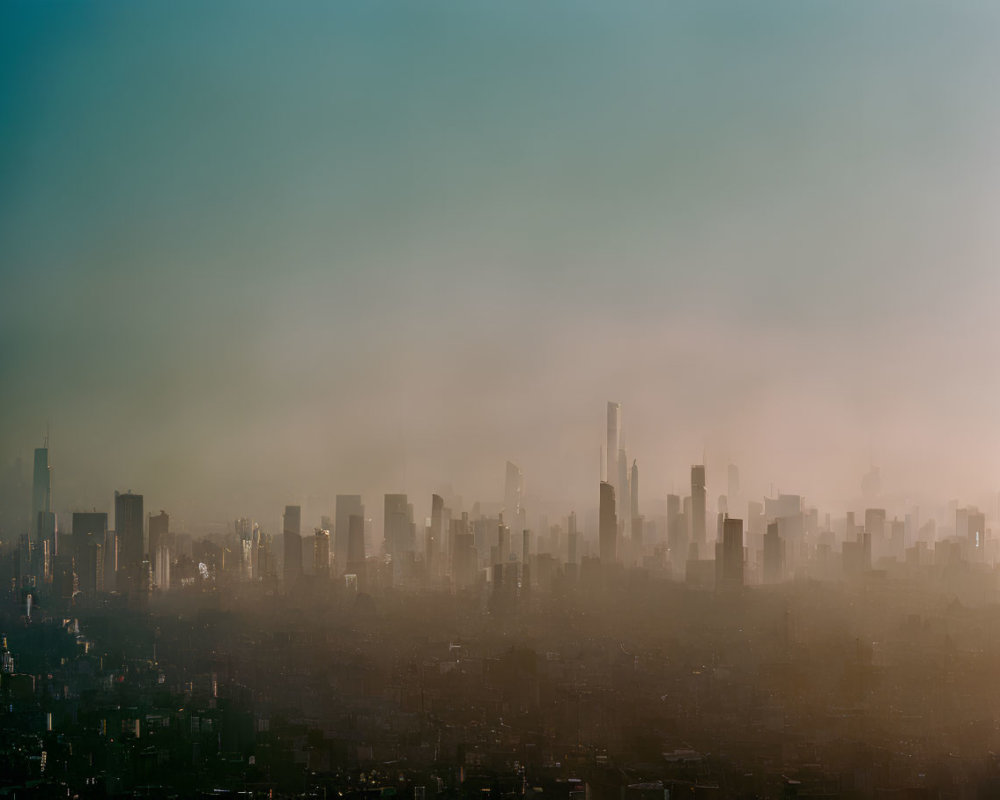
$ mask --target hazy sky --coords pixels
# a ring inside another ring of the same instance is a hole
[[[931,489],[967,501],[1000,487],[1000,307],[1000,7],[996,3],[590,2],[57,3],[5,1],[0,9],[0,457],[30,456],[51,419],[56,507],[109,506],[114,488],[144,492],[150,507],[224,519],[246,512],[276,522],[282,505],[362,490],[373,507],[385,491],[409,491],[425,506],[433,489],[449,483],[467,500],[501,498],[505,459],[524,467],[529,494],[549,497],[555,510],[596,503],[606,400],[623,402],[625,443],[641,466],[644,501],[684,487],[688,466],[707,455],[712,506],[728,459],[740,463],[749,492],[798,491],[820,502],[854,497],[871,456],[881,465],[887,492]]]

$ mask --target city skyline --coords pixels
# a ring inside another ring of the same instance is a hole
[[[407,800],[974,799],[1000,796],[1000,474],[1000,92],[1000,4],[986,0],[871,3],[860,0],[448,2],[198,0],[5,0],[0,8],[0,795],[7,797]]]
[[[600,550],[607,487],[618,550],[635,536],[641,543],[645,524],[667,524],[681,509],[676,484],[667,491],[658,486],[639,492],[637,459],[632,459],[631,470],[624,469],[626,448],[620,448],[615,472],[626,479],[623,500],[615,484],[604,479],[611,464],[603,458],[593,477],[600,476],[600,493],[592,492],[580,504],[563,506],[537,494],[525,493],[525,476],[518,465],[506,460],[503,473],[484,496],[466,495],[450,483],[443,490],[448,499],[436,493],[423,497],[386,491],[347,495],[331,489],[325,497],[311,496],[306,504],[284,505],[284,513],[259,505],[238,507],[230,498],[221,516],[180,518],[179,529],[189,533],[221,535],[250,523],[270,534],[294,532],[297,542],[291,544],[306,572],[310,569],[306,545],[309,529],[329,533],[329,555],[342,574],[347,563],[355,516],[363,528],[357,535],[363,537],[366,557],[381,554],[398,556],[393,542],[407,542],[404,551],[423,552],[422,519],[429,525],[426,536],[439,548],[451,516],[481,507],[480,514],[498,512],[511,531],[532,530],[552,519],[565,521],[580,512],[596,549]],[[848,541],[852,515],[863,512],[867,517],[877,505],[884,521],[887,511],[896,518],[923,510],[925,520],[941,518],[946,528],[956,509],[980,515],[983,536],[987,535],[986,522],[1000,524],[1000,492],[949,497],[939,493],[928,501],[912,493],[885,493],[878,465],[872,465],[858,481],[859,492],[850,498],[827,505],[797,491],[795,486],[776,487],[773,483],[762,493],[746,492],[746,471],[734,463],[714,465],[692,464],[683,510],[690,542],[703,548],[723,539],[721,520],[715,537],[708,522],[717,516],[745,519],[755,506],[771,508],[767,517],[780,516],[786,498],[799,498],[796,502],[829,520],[847,518]],[[55,532],[61,519],[60,537],[72,535],[65,527],[70,518],[87,518],[99,514],[116,522],[110,532],[117,533],[115,564],[123,546],[132,554],[126,559],[134,565],[145,554],[155,563],[154,547],[134,543],[136,522],[141,516],[143,494],[113,489],[113,503],[107,506],[101,498],[88,509],[54,502],[48,436],[43,447],[34,449],[34,470],[30,479],[31,511],[27,511],[28,498],[15,495],[14,471],[5,478],[5,520],[16,527],[20,506],[25,504],[26,521],[41,513],[34,508],[42,503],[46,517],[27,527],[32,542],[47,539],[55,552]],[[622,403],[608,401],[607,442],[621,438]],[[132,532],[123,539],[117,517],[131,513]],[[128,512],[124,502],[136,498],[139,512]],[[365,514],[365,498],[376,500],[373,513]],[[10,544],[19,534],[12,528],[6,535]],[[21,495],[27,492],[26,475],[22,473]],[[538,504],[530,508],[523,503],[524,496]],[[157,517],[167,520],[168,515],[162,509]],[[908,532],[907,539],[915,539],[915,531]],[[379,514],[383,498],[386,512]],[[960,519],[953,531],[963,526]]]

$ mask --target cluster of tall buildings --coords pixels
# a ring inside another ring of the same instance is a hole
[[[916,507],[902,519],[889,519],[884,508],[867,508],[862,522],[848,511],[841,522],[806,506],[801,496],[784,494],[755,501],[743,498],[739,470],[732,464],[726,470],[726,493],[718,497],[715,534],[711,539],[705,464],[691,465],[689,493],[668,493],[656,514],[644,514],[640,501],[640,472],[636,459],[629,460],[622,434],[622,405],[609,401],[596,509],[551,520],[543,514],[528,518],[523,470],[510,460],[505,465],[502,500],[476,503],[466,511],[459,498],[436,493],[430,497],[430,515],[420,521],[407,493],[386,493],[383,498],[382,535],[379,541],[360,494],[337,494],[332,515],[307,523],[299,505],[285,505],[279,534],[272,536],[250,518],[238,517],[226,535],[197,540],[171,531],[168,513],[146,513],[142,494],[115,491],[113,528],[107,512],[94,510],[73,512],[70,533],[61,535],[53,508],[48,443],[35,451],[29,525],[18,541],[15,584],[22,593],[43,589],[64,600],[93,598],[112,591],[144,603],[153,591],[205,581],[272,582],[292,591],[302,580],[339,582],[360,590],[385,585],[462,588],[492,584],[493,592],[525,592],[560,575],[570,578],[635,567],[700,586],[726,587],[778,582],[800,574],[860,574],[883,562],[956,558],[985,562],[997,555],[983,511],[953,504],[954,528],[935,529],[933,520],[921,525]]]
[[[30,524],[18,541],[16,565],[12,579],[16,591],[25,595],[38,593],[66,601],[79,597],[92,598],[103,593],[115,591],[137,599],[148,596],[154,585],[168,589],[171,559],[170,551],[169,516],[164,512],[145,518],[143,496],[130,492],[114,492],[114,528],[110,527],[108,512],[77,511],[72,514],[70,531],[60,531],[52,505],[51,467],[49,463],[49,450],[47,439],[43,447],[35,449],[31,491]]]

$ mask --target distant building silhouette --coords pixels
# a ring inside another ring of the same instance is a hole
[[[301,577],[303,568],[303,553],[301,533],[301,507],[297,505],[286,505],[283,517],[283,530],[284,580],[287,588],[291,588]]]
[[[510,528],[506,524],[502,513],[498,522],[497,549],[497,554],[495,559],[495,563],[504,563],[509,559],[510,545]]]
[[[865,521],[864,528],[865,532],[870,538],[870,551],[875,562],[884,556],[889,555],[889,547],[886,532],[886,510],[878,508],[867,508],[865,512]]]
[[[605,481],[613,485],[618,481],[618,460],[621,438],[621,404],[616,402],[607,402],[607,431],[606,454],[606,470]]]
[[[408,501],[407,494],[385,494],[384,499],[383,538],[385,550],[393,559],[394,565],[399,561],[403,553],[412,552],[416,548],[413,539],[413,507]]]
[[[605,565],[614,564],[617,560],[618,523],[615,504],[615,489],[610,483],[602,482],[600,486],[599,529],[599,545],[601,562]]]
[[[319,580],[328,580],[330,576],[330,534],[328,530],[322,529],[316,529],[314,535],[313,551],[314,557],[314,573]]]
[[[161,557],[162,549],[169,559],[169,515],[162,509],[158,515],[149,515],[148,524],[148,536],[149,544],[148,551],[153,577],[154,585],[166,588],[161,586],[161,581],[157,580]]]
[[[986,532],[985,514],[973,508],[969,510],[967,518],[967,530],[966,532],[968,540],[973,549],[981,552],[985,548],[987,531]]]
[[[742,587],[744,583],[743,519],[725,518],[723,524],[723,538],[720,544],[721,568],[717,582],[717,588],[729,589]]]
[[[704,465],[693,465],[691,469],[691,521],[692,541],[700,547],[706,542],[706,509],[707,497]]]
[[[763,579],[765,583],[774,583],[779,582],[783,579],[785,554],[783,541],[779,535],[777,521],[767,524],[767,530],[763,539]]]
[[[363,565],[366,557],[365,549],[364,528],[365,521],[363,516],[354,514],[349,517],[348,526],[348,546],[347,571],[358,574],[357,564]]]
[[[471,586],[475,583],[477,567],[477,555],[475,545],[475,537],[471,530],[468,515],[463,513],[462,517],[457,520],[452,520],[452,526],[454,533],[451,554],[452,573],[456,589],[463,589]]]
[[[365,513],[361,495],[343,495],[337,494],[336,499],[334,538],[334,573],[339,576],[349,572],[347,565],[349,560],[350,518],[353,514],[364,519]]]
[[[505,476],[504,509],[505,516],[510,524],[516,524],[520,518],[523,492],[523,474],[519,467],[507,460]]]
[[[78,579],[78,588],[87,597],[91,597],[105,590],[104,583],[104,550],[108,542],[108,515],[104,512],[75,512],[72,517],[72,529],[71,534],[72,554]]]
[[[48,448],[46,443],[45,447],[35,449],[32,488],[32,501],[30,521],[29,538],[33,544],[43,538],[40,534],[40,514],[51,511],[51,480],[50,467],[48,461]]]
[[[257,539],[257,525],[249,518],[240,518],[235,521],[234,526],[237,540],[236,544],[238,549],[237,555],[239,564],[240,579],[246,581],[252,580],[255,574],[255,550]],[[157,569],[154,562],[154,583],[158,583],[156,576]]]
[[[579,534],[577,528],[577,516],[575,512],[571,512],[568,519],[567,548],[567,562],[572,565],[577,565],[579,562]]]
[[[444,498],[437,494],[432,494],[432,500],[431,517],[425,549],[425,559],[429,577],[436,577],[440,569],[441,543],[443,531],[444,507]]]
[[[144,538],[144,525],[143,496],[129,492],[125,493],[115,492],[115,523],[118,551],[118,591],[134,596],[144,588],[143,562],[147,559]]]
[[[679,564],[683,564],[687,557],[688,539],[685,521],[681,509],[681,496],[674,494],[667,494],[667,514],[666,518],[667,528],[667,543],[673,561]]]

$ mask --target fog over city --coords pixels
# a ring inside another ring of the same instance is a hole
[[[0,794],[21,797],[325,797],[353,800],[672,800],[677,797],[1000,797],[1000,705],[993,690],[1000,663],[1000,308],[1000,5],[986,2],[477,3],[9,2],[0,11]]]
[[[484,8],[330,6],[282,13],[275,9],[147,5],[50,10],[14,3],[5,11],[2,216],[3,453],[27,459],[48,425],[61,450],[55,501],[61,510],[92,506],[114,486],[157,486],[163,501],[193,520],[348,491],[431,491],[447,483],[465,497],[495,497],[504,460],[523,464],[532,494],[557,509],[591,500],[600,405],[609,396],[626,404],[626,440],[654,485],[666,493],[704,453],[710,471],[738,460],[759,494],[773,485],[826,502],[849,502],[870,462],[880,464],[887,492],[976,499],[996,490],[1000,433],[996,413],[997,182],[1000,111],[994,99],[996,8],[913,4],[902,18],[884,8],[763,3],[753,10],[676,4],[638,10],[599,5]]]

